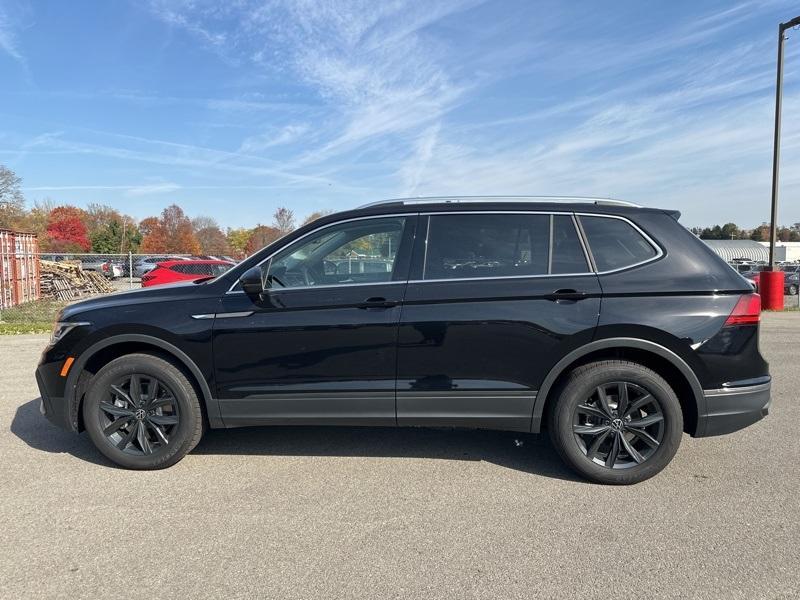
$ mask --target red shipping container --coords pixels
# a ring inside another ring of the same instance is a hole
[[[40,269],[39,262],[38,241],[35,234],[20,232],[4,229],[0,229],[0,307],[7,308],[26,302],[40,299]]]

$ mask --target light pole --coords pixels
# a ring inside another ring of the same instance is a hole
[[[764,308],[783,309],[783,272],[775,272],[775,249],[777,234],[777,214],[779,187],[780,138],[781,126],[782,90],[785,34],[787,30],[800,25],[800,15],[787,22],[779,24],[776,92],[772,182],[769,260],[768,274],[765,279],[762,274]]]
[[[776,94],[775,123],[774,130],[773,161],[771,208],[771,220],[769,262],[770,268],[774,270],[774,252],[777,230],[777,208],[779,189],[779,170],[780,148],[782,94],[784,47],[785,31],[800,24],[800,15],[788,22],[779,24]]]

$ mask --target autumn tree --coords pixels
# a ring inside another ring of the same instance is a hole
[[[202,229],[210,228],[219,227],[218,223],[214,218],[200,215],[191,219],[192,225],[195,231],[196,232]]]
[[[311,213],[303,220],[302,225],[306,225],[318,219],[333,213],[333,211],[327,210],[321,211],[315,211]]]
[[[246,254],[248,243],[252,234],[252,230],[247,228],[228,228],[226,234],[227,241],[233,253],[238,257],[242,257]]]
[[[0,164],[0,227],[10,228],[19,226],[21,221],[25,215],[25,207],[24,198],[21,189],[21,178],[17,176],[15,172]]]
[[[226,255],[230,253],[230,247],[227,238],[217,225],[212,227],[205,227],[197,231],[195,235],[201,248],[201,252],[206,255]]]
[[[247,254],[251,254],[270,244],[280,238],[284,234],[277,228],[264,225],[258,225],[252,230],[245,249]]]
[[[166,254],[200,254],[200,246],[195,236],[191,221],[179,206],[171,205],[163,210],[160,217],[151,217],[143,220],[140,224],[143,237],[140,249],[143,253]]]
[[[18,229],[36,234],[41,239],[43,239],[48,225],[50,214],[55,207],[54,203],[49,199],[35,202],[34,206],[29,210],[19,222],[17,226]]]
[[[758,241],[769,241],[770,229],[769,225],[763,224],[753,229],[750,235],[750,239]]]
[[[279,207],[273,215],[273,227],[279,231],[283,235],[287,234],[295,229],[294,212],[284,207]]]
[[[91,246],[87,234],[87,229],[84,223],[85,212],[80,209],[72,206],[59,206],[52,210],[48,217],[48,223],[43,238],[40,242],[41,249],[53,252],[87,252]]]
[[[141,235],[134,219],[130,216],[121,214],[118,210],[110,206],[94,203],[90,203],[84,213],[84,221],[88,230],[93,252],[110,254],[111,253],[124,253],[130,251],[136,251],[141,240]]]

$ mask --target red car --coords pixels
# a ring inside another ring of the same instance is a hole
[[[182,281],[188,281],[215,277],[223,273],[232,267],[234,263],[218,260],[169,260],[158,263],[156,267],[142,276],[141,281],[142,287],[147,287]]]

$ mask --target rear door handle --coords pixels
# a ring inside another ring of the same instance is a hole
[[[588,294],[584,292],[580,292],[574,289],[568,288],[563,289],[559,289],[551,294],[545,296],[546,299],[557,302],[563,301],[568,302],[575,302],[586,298]]]
[[[398,305],[399,301],[389,300],[383,297],[370,297],[362,303],[357,306],[360,308],[366,309],[373,308],[390,308]]]

